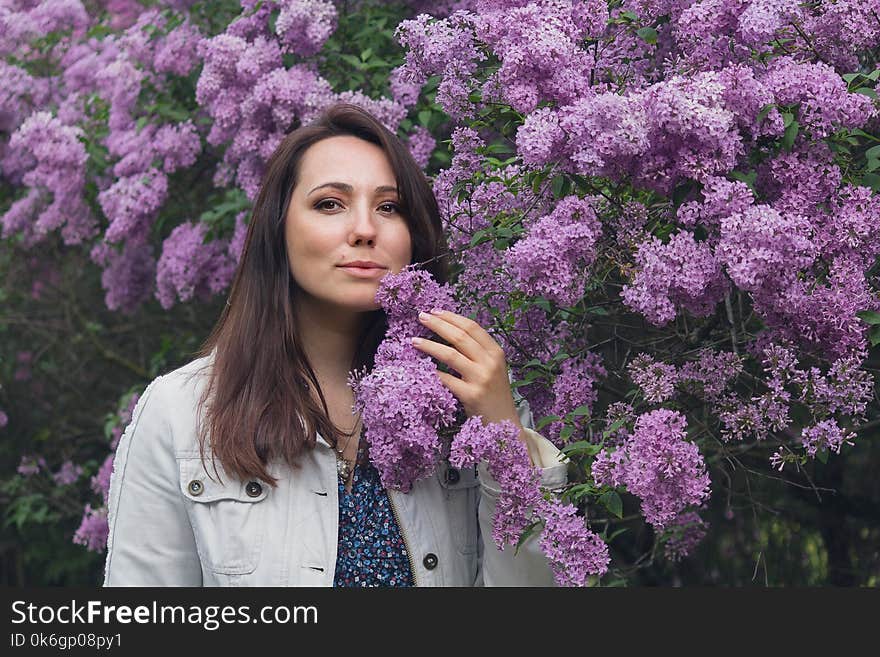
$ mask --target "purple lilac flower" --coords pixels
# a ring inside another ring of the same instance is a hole
[[[587,586],[589,576],[600,576],[606,573],[610,559],[608,546],[598,535],[587,528],[583,518],[576,514],[576,508],[570,504],[563,504],[557,500],[541,502],[537,510],[544,523],[540,544],[542,550],[548,558],[557,583],[561,586]]]
[[[678,514],[666,530],[668,535],[665,542],[665,557],[671,561],[677,562],[691,554],[706,536],[708,525],[696,512],[691,511]]]
[[[82,466],[73,464],[70,460],[66,460],[57,472],[52,474],[53,479],[57,485],[68,485],[75,482],[83,472]]]
[[[698,317],[709,316],[730,286],[722,271],[720,263],[706,243],[696,241],[690,232],[683,231],[672,236],[666,245],[653,235],[650,240],[642,243],[636,255],[637,271],[632,283],[624,286],[621,296],[627,306],[640,313],[654,325],[663,326],[674,319],[679,309],[685,310]]]
[[[234,264],[227,254],[228,243],[220,239],[207,244],[202,243],[209,227],[205,224],[200,222],[188,222],[176,226],[163,244],[162,253],[156,269],[157,297],[164,309],[170,309],[178,297],[183,303],[195,297],[203,300],[226,289],[231,281],[235,269]]]
[[[602,229],[594,208],[595,199],[581,199],[576,196],[568,196],[560,201],[553,212],[534,223],[523,237],[504,254],[504,265],[519,289],[532,296],[542,296],[562,305],[573,306],[581,298],[591,266],[596,256],[596,244],[601,236]]]
[[[37,457],[32,455],[25,455],[21,457],[19,466],[17,468],[17,472],[23,476],[27,477],[36,474],[41,470],[47,470],[48,468],[46,461],[42,456]]]
[[[700,504],[709,495],[709,478],[702,455],[696,445],[686,440],[686,418],[680,412],[662,409],[642,414],[636,421],[632,436],[620,447],[610,453],[602,452],[597,456],[592,472],[597,484],[613,486],[625,485],[628,491],[641,499],[642,510],[648,522],[660,531],[667,525],[687,506]]]
[[[88,550],[101,553],[106,548],[107,540],[109,533],[109,528],[106,508],[92,509],[91,504],[86,504],[82,520],[79,527],[76,531],[73,538],[73,543],[85,546]]]
[[[669,400],[673,396],[678,374],[674,365],[657,361],[647,353],[641,353],[628,364],[628,370],[632,379],[641,390],[647,401],[654,403],[661,403]]]
[[[853,445],[851,438],[855,436],[850,430],[841,428],[833,419],[819,421],[816,425],[804,428],[801,437],[801,441],[810,457],[815,457],[818,450],[832,451],[839,453],[843,444]]]
[[[450,463],[455,467],[462,468],[480,461],[487,462],[489,473],[499,484],[501,488],[494,515],[492,536],[496,546],[502,551],[506,545],[516,545],[529,522],[535,505],[541,498],[539,473],[530,460],[526,445],[520,440],[518,428],[509,420],[484,425],[481,416],[471,416],[464,424],[453,440],[449,456]]]

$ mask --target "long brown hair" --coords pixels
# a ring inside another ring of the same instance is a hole
[[[245,241],[227,303],[216,325],[198,353],[199,358],[214,354],[209,379],[199,404],[206,417],[199,431],[200,450],[204,459],[207,443],[227,473],[242,480],[257,478],[275,487],[277,481],[266,469],[267,460],[280,457],[295,469],[304,450],[315,448],[317,430],[331,446],[347,435],[330,421],[326,400],[304,350],[295,322],[297,285],[289,267],[284,228],[290,198],[299,178],[301,161],[307,149],[320,140],[339,135],[353,135],[382,147],[395,174],[401,210],[410,231],[413,263],[430,272],[441,284],[448,281],[447,247],[436,200],[428,180],[404,144],[368,111],[350,103],[337,103],[327,108],[315,121],[288,133],[269,159],[252,212]],[[385,310],[379,309],[367,314],[350,369],[371,371],[375,353],[388,328]],[[320,408],[307,390],[310,384],[320,394]]]

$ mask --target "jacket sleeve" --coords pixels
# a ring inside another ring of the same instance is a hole
[[[500,484],[489,474],[487,464],[484,460],[478,466],[481,493],[478,509],[482,553],[480,558],[475,582],[475,586],[557,586],[548,561],[539,546],[540,533],[534,533],[519,547],[514,557],[515,546],[508,546],[502,551],[497,549],[492,538],[492,520],[501,490]],[[534,420],[527,401],[514,391],[518,414],[524,428],[538,442],[540,463],[536,463],[541,473],[541,486],[550,490],[566,486],[567,477],[568,460],[552,442],[534,431]]]
[[[167,382],[160,376],[148,386],[136,405],[130,422],[119,442],[115,456],[109,494],[108,511],[109,532],[105,565],[104,586],[200,586],[202,582],[201,568],[192,528],[188,519],[179,485],[179,473],[167,413],[175,407],[165,397]]]

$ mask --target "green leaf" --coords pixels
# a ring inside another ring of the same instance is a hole
[[[599,502],[603,504],[607,509],[611,513],[619,518],[622,518],[622,501],[619,495],[614,491],[608,491],[599,497]]]
[[[603,433],[603,437],[608,437],[625,424],[625,418],[619,418],[606,429]]]
[[[569,456],[577,454],[584,454],[594,456],[602,450],[602,445],[594,444],[587,441],[578,441],[563,447],[561,451],[565,454]]]
[[[552,190],[554,198],[558,199],[562,197],[565,186],[566,181],[564,176],[559,175],[553,178],[552,185]]]
[[[540,523],[538,522],[534,522],[527,526],[523,533],[522,533],[514,551],[515,556],[519,548],[536,530]]]
[[[875,191],[880,191],[880,177],[876,174],[872,173],[868,173],[863,176],[860,184],[871,188]]]
[[[583,405],[578,407],[569,414],[575,416],[588,416],[592,413],[589,405]]]
[[[869,340],[872,347],[877,346],[880,342],[880,326],[873,326],[869,332]]]
[[[757,123],[761,123],[767,116],[771,110],[775,107],[775,103],[771,103],[764,106],[761,110],[757,116],[756,121]]]
[[[572,434],[575,428],[570,425],[565,425],[562,429],[560,433],[560,440],[567,440]]]
[[[828,457],[828,452],[826,449],[822,449],[816,452],[816,456],[817,460],[819,460],[822,464],[827,463]]]
[[[553,422],[561,420],[562,418],[556,415],[550,415],[544,417],[539,421],[537,422],[535,427],[536,431],[539,431],[549,424]]]
[[[372,54],[372,48],[368,48],[362,52],[360,56],[362,61],[366,62]]]
[[[481,229],[476,232],[472,237],[469,245],[471,248],[485,241],[489,238],[489,229]]]
[[[648,44],[657,44],[657,33],[655,29],[651,27],[643,27],[636,31],[638,36]]]
[[[855,315],[870,325],[880,325],[880,312],[867,310],[865,311],[859,311]]]
[[[431,110],[423,110],[418,113],[418,118],[419,122],[422,126],[426,128],[430,128],[430,122],[432,114]]]
[[[880,144],[871,148],[866,151],[865,156],[868,159],[875,159],[880,158]]]
[[[606,543],[611,541],[616,537],[625,532],[628,531],[628,527],[624,527],[616,530],[606,539]]]
[[[793,145],[799,129],[799,125],[796,120],[792,120],[786,128],[782,140],[782,145],[785,150],[790,151]]]
[[[855,93],[861,94],[869,97],[873,99],[877,99],[878,95],[876,91],[872,88],[868,87],[862,87],[855,90]]]

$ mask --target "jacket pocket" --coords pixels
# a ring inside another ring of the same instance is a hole
[[[478,551],[479,533],[478,517],[479,481],[473,466],[461,469],[454,468],[445,461],[437,468],[437,476],[443,489],[447,507],[451,536],[459,552],[464,555],[473,554]]]
[[[204,566],[215,573],[231,575],[249,574],[255,570],[259,561],[265,530],[266,501],[270,486],[259,480],[242,481],[225,476],[221,484],[208,460],[210,475],[206,471],[200,457],[178,458],[180,491],[186,501],[186,506],[200,558]]]

